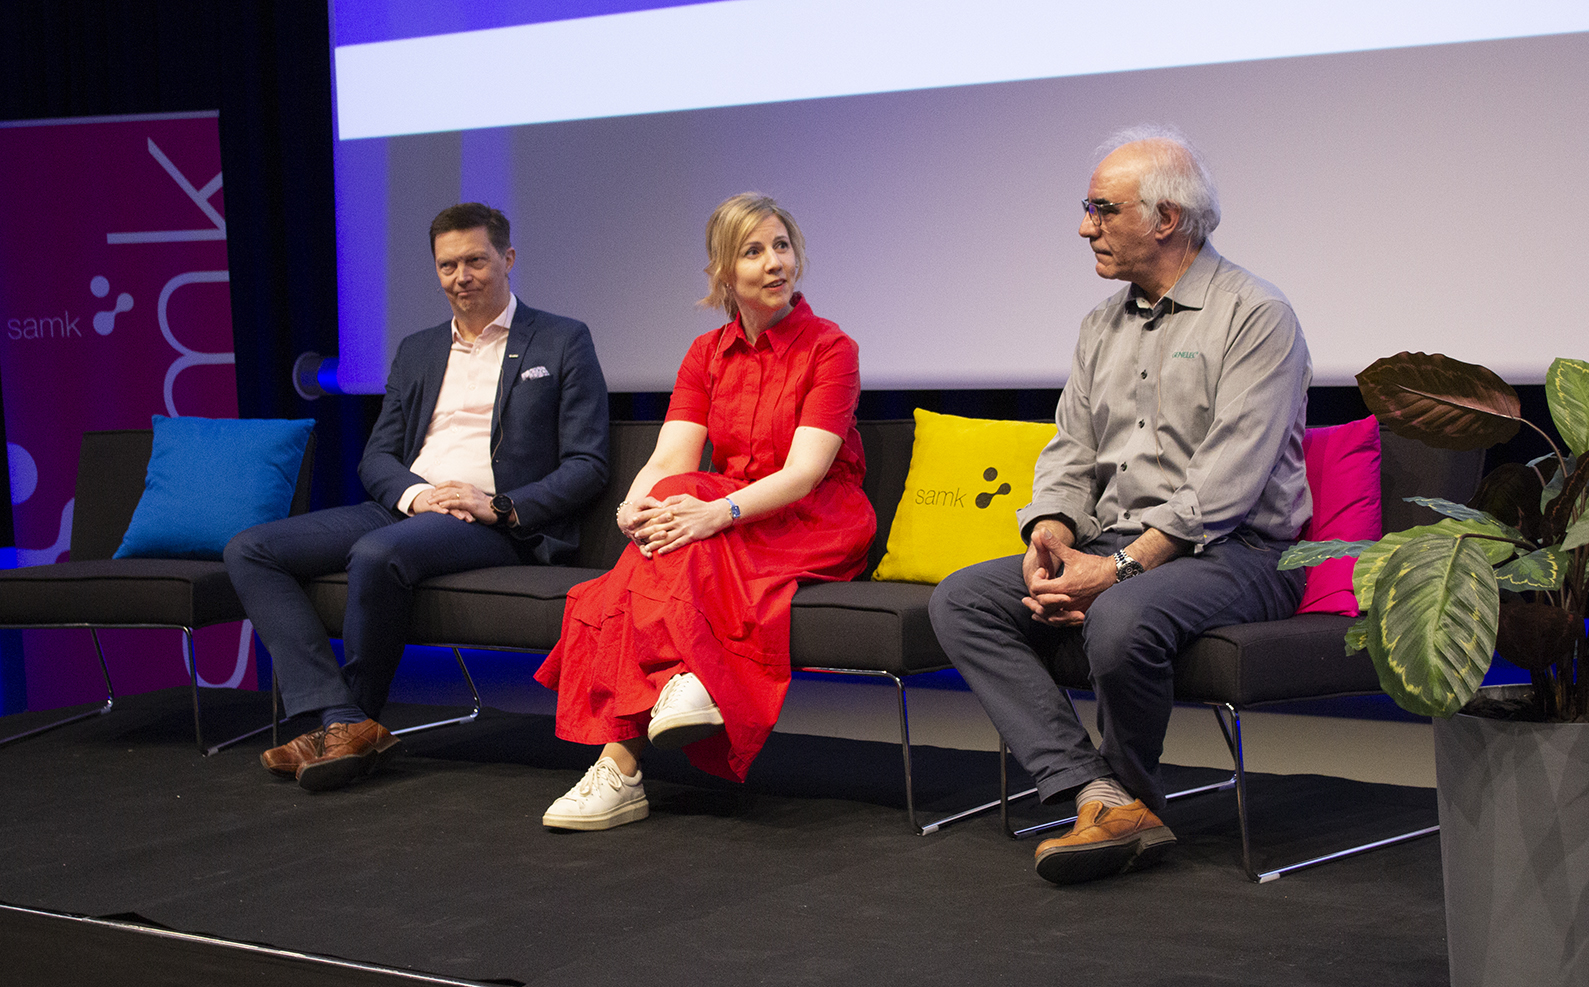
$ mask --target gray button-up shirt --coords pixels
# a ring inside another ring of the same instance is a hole
[[[1056,410],[1057,434],[1037,460],[1032,502],[1017,513],[1024,538],[1041,518],[1063,515],[1073,523],[1079,547],[1106,531],[1138,533],[1148,526],[1193,544],[1195,551],[1244,527],[1270,539],[1293,540],[1312,514],[1302,447],[1311,360],[1291,304],[1277,288],[1226,261],[1207,242],[1177,284],[1153,307],[1133,284],[1107,300],[1084,318],[1070,375]]]

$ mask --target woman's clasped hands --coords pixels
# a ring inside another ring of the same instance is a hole
[[[648,495],[626,504],[618,513],[618,523],[621,531],[633,541],[646,558],[667,553],[694,542],[706,539],[729,527],[732,522],[730,509],[724,500],[703,501],[689,494],[677,494],[660,501]]]

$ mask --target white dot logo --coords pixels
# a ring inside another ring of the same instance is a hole
[[[93,326],[96,332],[102,336],[109,335],[113,330],[116,317],[121,313],[132,309],[134,304],[133,295],[123,291],[117,297],[114,309],[97,312],[93,319]],[[103,276],[95,276],[90,283],[90,290],[96,298],[106,298],[110,291],[110,282]]]

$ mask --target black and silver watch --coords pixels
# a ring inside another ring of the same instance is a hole
[[[510,526],[510,521],[515,509],[514,501],[505,494],[495,494],[489,505],[498,518],[492,527],[497,528],[506,528]]]
[[[1117,582],[1122,582],[1144,572],[1144,567],[1123,550],[1114,552],[1113,557],[1116,567],[1116,574]]]

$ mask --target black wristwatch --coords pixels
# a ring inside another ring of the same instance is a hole
[[[497,521],[491,526],[495,528],[506,528],[510,526],[510,520],[516,508],[512,499],[505,494],[497,494],[492,499],[490,503],[491,508],[497,516]]]

